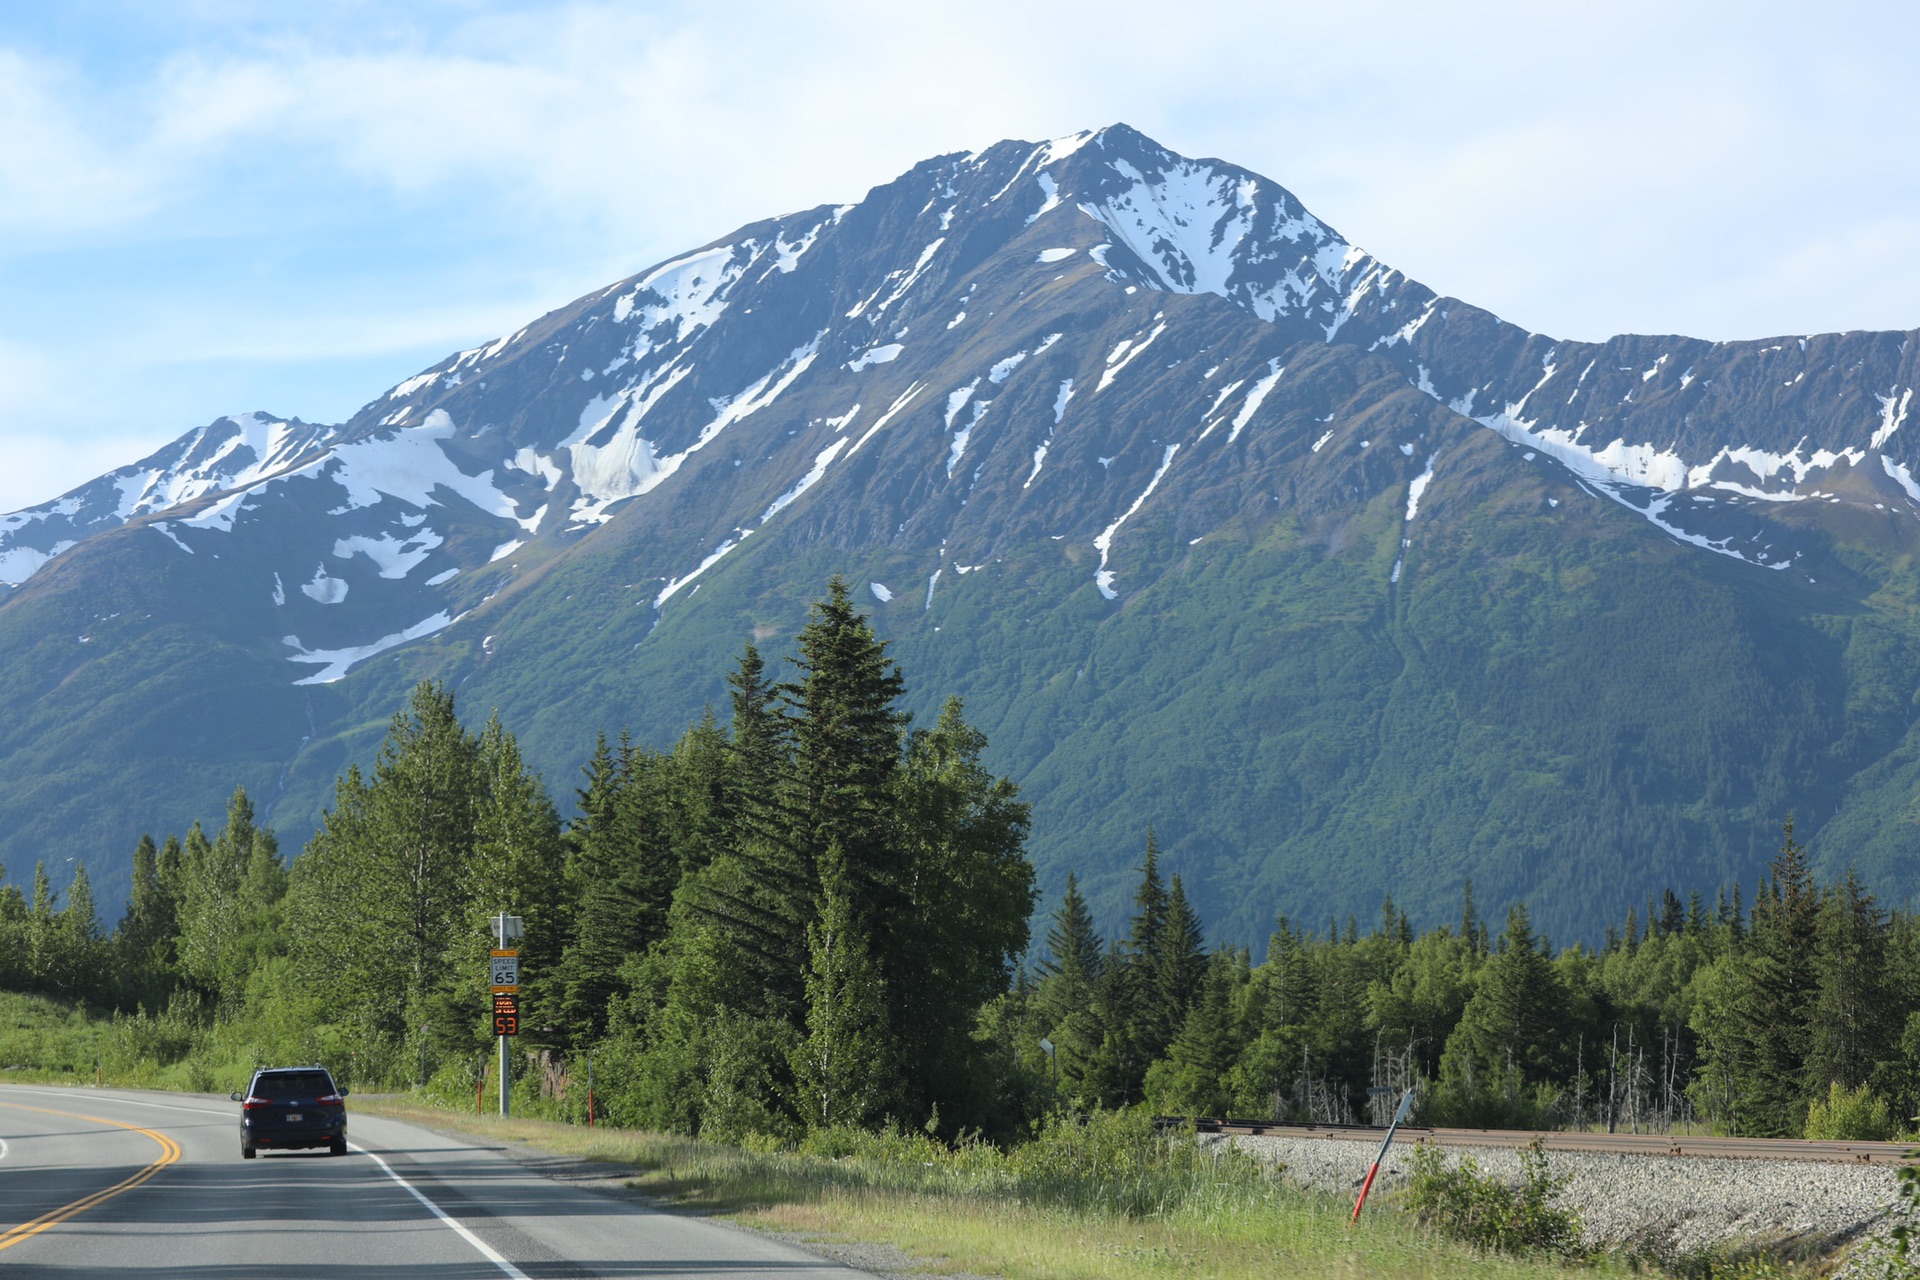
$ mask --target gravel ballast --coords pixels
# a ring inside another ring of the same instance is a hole
[[[1549,1176],[1567,1179],[1564,1202],[1579,1212],[1588,1247],[1644,1250],[1665,1257],[1683,1257],[1724,1245],[1790,1240],[1818,1251],[1840,1246],[1884,1223],[1897,1195],[1893,1167],[1802,1161],[1547,1151]],[[1263,1163],[1284,1165],[1288,1179],[1321,1191],[1355,1195],[1378,1148],[1378,1140],[1237,1135],[1201,1138],[1209,1144],[1230,1143]],[[1523,1176],[1517,1150],[1492,1148],[1442,1148],[1451,1166],[1467,1155],[1483,1172],[1517,1185]],[[1373,1194],[1405,1188],[1412,1146],[1397,1142],[1384,1163]]]

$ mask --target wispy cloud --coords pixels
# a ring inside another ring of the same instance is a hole
[[[70,437],[159,440],[235,408],[338,416],[437,354],[507,331],[542,310],[757,217],[858,196],[927,155],[1126,120],[1186,152],[1224,156],[1286,184],[1349,237],[1435,287],[1562,337],[1676,329],[1709,337],[1920,324],[1920,159],[1904,137],[1920,98],[1905,61],[1920,15],[1826,13],[1818,23],[1775,0],[1674,7],[1619,0],[1606,16],[1501,0],[1432,4],[1112,3],[1095,8],[985,0],[958,10],[851,0],[806,5],[327,0],[275,8],[242,0],[75,0],[0,21],[0,442],[38,423]]]

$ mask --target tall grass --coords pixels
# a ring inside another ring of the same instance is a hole
[[[891,1244],[934,1268],[1042,1280],[1157,1280],[1162,1277],[1321,1276],[1439,1277],[1443,1276],[1536,1277],[1608,1275],[1611,1266],[1570,1268],[1552,1259],[1486,1255],[1436,1238],[1376,1196],[1358,1230],[1348,1231],[1351,1201],[1306,1192],[1236,1151],[1204,1147],[1191,1135],[1157,1135],[1145,1115],[1125,1113],[1086,1120],[1051,1119],[1026,1143],[1004,1150],[979,1142],[949,1147],[918,1133],[830,1130],[789,1149],[765,1142],[731,1146],[671,1135],[578,1127],[537,1120],[476,1117],[388,1100],[366,1100],[360,1108],[626,1166],[637,1173],[628,1184],[670,1205],[731,1216],[749,1226]]]

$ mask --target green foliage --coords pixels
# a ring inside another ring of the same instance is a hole
[[[1888,1141],[1895,1137],[1899,1129],[1884,1098],[1877,1096],[1869,1085],[1863,1084],[1851,1090],[1834,1080],[1825,1099],[1815,1098],[1809,1104],[1804,1136],[1810,1140],[1845,1141]]]
[[[807,1037],[792,1053],[796,1103],[802,1120],[811,1131],[861,1127],[877,1119],[886,1107],[897,1072],[892,1060],[895,1043],[888,1026],[885,981],[868,949],[866,932],[855,923],[837,844],[830,847],[824,872],[827,882],[820,918],[808,927],[811,961],[806,979]]]
[[[1568,1180],[1551,1177],[1540,1139],[1519,1151],[1523,1179],[1517,1188],[1481,1171],[1473,1157],[1463,1155],[1451,1168],[1438,1148],[1422,1143],[1415,1146],[1404,1204],[1426,1225],[1450,1239],[1490,1251],[1509,1252],[1539,1251],[1575,1257],[1580,1251],[1580,1221],[1576,1211],[1559,1203]]]

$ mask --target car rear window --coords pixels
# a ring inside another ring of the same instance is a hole
[[[252,1090],[253,1096],[272,1099],[317,1098],[333,1092],[332,1082],[324,1071],[290,1071],[288,1072],[264,1073],[257,1078]]]

